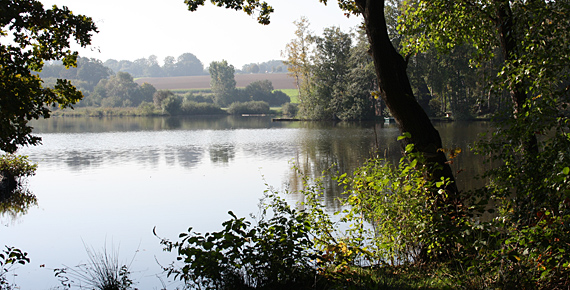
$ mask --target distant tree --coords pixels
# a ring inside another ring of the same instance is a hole
[[[100,80],[108,77],[112,74],[112,70],[105,66],[103,64],[100,60],[91,58],[92,59],[84,58],[79,58],[78,62],[78,66],[76,78],[80,80],[85,81],[88,85],[86,89],[91,92],[97,84],[98,84]]]
[[[157,91],[155,87],[149,83],[145,82],[139,86],[138,89],[135,100],[134,99],[135,104],[132,106],[138,106],[140,103],[145,102],[152,102],[154,93]]]
[[[301,114],[313,119],[331,119],[338,118],[337,113],[342,110],[342,103],[346,95],[345,87],[347,83],[347,78],[349,70],[349,58],[352,45],[351,35],[343,32],[336,26],[331,28],[325,28],[322,37],[315,37],[315,42],[316,46],[312,71],[312,93],[304,97],[303,102],[301,102]]]
[[[372,92],[378,90],[372,59],[368,53],[369,47],[368,41],[364,32],[359,30],[356,45],[350,49],[350,55],[348,61],[349,70],[346,76],[345,82],[340,91],[335,92],[337,104],[337,110],[335,113],[338,118],[342,120],[353,120],[370,119],[375,117],[377,111],[381,112],[382,108],[380,107],[381,101],[373,96]]]
[[[290,102],[290,99],[287,95],[280,91],[274,91],[274,89],[271,81],[267,80],[262,80],[250,83],[244,90],[245,95],[247,96],[246,100],[258,101],[262,101],[266,102],[271,106],[279,106],[285,103]]]
[[[172,96],[175,94],[171,91],[169,90],[159,90],[155,92],[153,96],[153,102],[155,107],[158,108],[162,108],[162,102],[167,98],[170,96]]]
[[[282,105],[282,114],[288,116],[292,117],[296,116],[296,115],[298,111],[298,104],[286,103]]]
[[[254,63],[250,64],[247,64],[242,67],[242,71],[248,73],[252,73],[254,74],[259,73],[260,69],[259,65]]]
[[[172,56],[168,56],[164,58],[163,70],[166,76],[173,76],[175,72],[175,65],[176,59]]]
[[[93,58],[92,59],[79,57],[77,60],[77,66],[66,68],[61,61],[55,61],[44,65],[41,72],[36,72],[44,81],[45,83],[51,85],[56,83],[48,78],[59,78],[73,81],[72,83],[83,92],[91,92],[100,80],[106,78],[114,72],[110,68],[106,67],[102,62]]]
[[[94,90],[90,97],[91,98],[90,102],[95,103],[96,101],[100,102],[100,105],[106,107],[134,107],[138,106],[143,102],[153,102],[153,96],[156,90],[152,85],[145,83],[140,86],[134,82],[133,78],[128,72],[118,72],[116,75],[109,78],[101,80]]]
[[[194,54],[190,53],[184,53],[178,57],[177,61],[175,65],[174,76],[183,76],[202,75],[204,72],[204,68],[202,63]]]
[[[172,94],[168,96],[162,101],[162,108],[163,112],[168,114],[171,115],[178,115],[182,112],[181,111],[182,100],[180,96],[173,94]]]
[[[296,86],[298,90],[298,97],[302,102],[303,96],[310,94],[310,68],[311,66],[310,55],[312,39],[311,31],[309,29],[309,20],[305,17],[301,17],[299,21],[293,21],[297,28],[295,32],[296,38],[287,44],[285,49],[282,53],[282,56],[286,57],[286,61],[284,62],[288,67],[289,74],[295,79]]]
[[[102,64],[105,66],[109,68],[115,73],[117,73],[119,70],[120,72],[120,66],[119,61],[118,61],[114,59],[108,59]]]
[[[214,103],[222,107],[229,105],[236,90],[235,71],[233,65],[229,65],[225,59],[220,62],[215,61],[210,64],[209,69],[210,74],[211,78],[211,88],[214,94]]]
[[[155,55],[151,55],[147,60],[147,67],[145,67],[143,72],[144,76],[151,77],[161,77],[165,75],[165,74],[162,67],[158,64],[157,56]]]
[[[0,0],[0,35],[2,39],[0,46],[0,114],[0,151],[13,152],[17,150],[18,146],[27,145],[35,145],[41,142],[41,137],[32,136],[32,127],[27,124],[31,119],[49,118],[53,105],[62,108],[70,107],[82,98],[82,94],[72,85],[70,81],[58,79],[53,88],[43,87],[41,78],[32,71],[41,71],[45,61],[61,59],[66,67],[76,66],[78,53],[70,50],[70,41],[73,40],[83,47],[90,45],[93,32],[98,32],[91,18],[81,15],[74,15],[67,7],[59,8],[54,5],[51,9],[45,10],[41,2],[34,0]]]

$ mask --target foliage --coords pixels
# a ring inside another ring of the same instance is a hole
[[[352,40],[350,35],[341,31],[338,27],[324,29],[322,37],[314,37],[313,40],[315,44],[315,53],[312,57],[311,76],[312,89],[310,94],[306,96],[301,103],[301,114],[311,119],[334,119],[339,109],[339,104],[342,100],[343,95],[340,88],[346,84],[346,78],[349,69],[348,62],[352,44]]]
[[[292,117],[296,116],[296,115],[298,111],[298,104],[286,103],[282,105],[282,114],[288,116]]]
[[[15,285],[10,284],[6,276],[10,270],[11,266],[18,264],[24,265],[30,262],[26,252],[23,252],[19,249],[12,247],[5,246],[5,248],[0,253],[0,289],[3,290],[20,289]]]
[[[88,264],[83,264],[73,267],[67,267],[58,269],[54,269],[55,276],[59,279],[62,285],[65,289],[69,289],[73,286],[78,286],[81,288],[86,286],[91,289],[106,290],[124,290],[131,289],[133,282],[130,277],[130,265],[121,265],[118,259],[118,253],[114,252],[108,252],[105,246],[102,252],[95,252],[95,250],[86,248],[89,260]]]
[[[19,178],[33,176],[37,168],[37,164],[31,163],[27,156],[11,154],[7,154],[0,156],[0,173]]]
[[[423,243],[430,243],[432,255],[438,255],[437,251],[443,249],[445,235],[437,235],[449,230],[438,218],[434,206],[434,197],[426,194],[425,168],[420,167],[417,161],[402,160],[398,169],[380,159],[373,159],[351,177],[345,174],[339,177],[339,182],[346,186],[346,210],[333,215],[328,212],[323,201],[324,187],[321,178],[312,179],[303,175],[303,187],[298,193],[303,195],[303,201],[294,210],[276,191],[268,189],[261,205],[261,215],[254,224],[242,218],[238,218],[230,211],[231,219],[223,223],[224,230],[203,234],[192,232],[192,228],[180,235],[181,241],[175,242],[161,239],[166,251],[177,251],[177,261],[164,269],[168,274],[185,282],[187,287],[206,289],[289,289],[293,287],[305,289],[328,289],[340,287],[350,289],[413,289],[430,285],[454,285],[443,265],[438,272],[434,268],[420,269],[401,265],[411,263],[414,255],[418,255]],[[435,273],[429,278],[423,276],[427,271]],[[408,198],[416,202],[407,203]]]
[[[95,87],[93,93],[86,97],[84,101],[88,101],[91,106],[114,107],[137,107],[143,102],[152,102],[156,89],[152,85],[145,83],[138,85],[130,74],[125,72],[120,72],[115,75],[107,79],[102,79]]]
[[[29,191],[22,183],[22,179],[34,175],[37,168],[37,164],[33,164],[28,160],[27,156],[23,156],[10,154],[0,156],[0,215],[6,214],[15,218],[17,215],[26,213],[30,206],[37,204],[36,196]]]
[[[224,110],[214,104],[210,103],[199,102],[184,100],[181,106],[181,113],[184,115],[211,115],[228,114]]]
[[[321,36],[313,36],[308,28],[310,24],[306,18],[302,18],[298,21],[294,22],[297,26],[296,34],[297,38],[288,43],[283,54],[287,59],[290,73],[295,79],[298,90],[300,107],[299,115],[308,119],[332,119],[351,120],[370,119],[374,117],[376,101],[370,93],[376,90],[374,69],[368,51],[369,45],[362,32],[359,35],[357,44],[353,46],[353,35],[342,31],[337,27],[326,28]]]
[[[91,18],[81,15],[75,15],[65,7],[61,8],[54,6],[50,9],[44,10],[42,3],[35,0],[16,1],[10,0],[2,0],[0,4],[2,11],[0,15],[0,36],[2,40],[0,47],[0,91],[2,95],[0,102],[0,151],[13,152],[21,145],[35,145],[40,143],[41,138],[31,135],[32,128],[28,125],[28,121],[42,117],[46,118],[50,116],[50,107],[57,106],[63,108],[70,107],[82,98],[81,93],[74,88],[69,81],[58,80],[53,88],[43,87],[41,78],[31,72],[41,70],[45,61],[62,59],[65,66],[75,66],[77,58],[77,53],[70,50],[70,40],[74,39],[82,48],[90,45],[92,33],[97,31]]]
[[[245,99],[255,101],[262,101],[266,102],[271,106],[279,106],[285,103],[290,102],[290,98],[284,93],[279,91],[274,91],[273,85],[271,81],[267,80],[261,80],[259,81],[255,81],[251,83],[246,86],[243,93],[247,96]]]
[[[254,225],[242,218],[238,218],[230,211],[231,219],[223,223],[223,231],[201,234],[193,232],[191,227],[187,233],[180,234],[180,241],[174,242],[164,239],[160,240],[166,251],[176,251],[178,258],[182,265],[172,264],[165,269],[169,275],[181,280],[188,286],[204,289],[290,289],[294,287],[307,288],[315,283],[317,273],[313,265],[317,255],[312,249],[312,244],[309,234],[312,226],[305,220],[306,215],[302,212],[293,209],[282,199],[270,193],[265,199],[267,203],[262,209],[261,215]]]
[[[164,113],[171,115],[177,115],[181,113],[182,98],[181,97],[177,95],[171,94],[164,99],[161,104],[162,109]]]
[[[110,59],[105,61],[104,65],[109,68],[115,73],[121,72],[126,72],[136,77],[165,77],[178,76],[201,75],[205,74],[202,62],[192,53],[184,53],[176,58],[172,56],[165,57],[163,61],[164,65],[160,66],[156,55],[151,55],[147,58],[141,58],[133,61],[125,60],[118,60]]]
[[[158,108],[162,108],[162,104],[165,99],[169,97],[174,95],[174,93],[172,91],[168,90],[158,90],[153,94],[153,98],[154,106]]]
[[[255,63],[247,64],[243,65],[241,71],[244,73],[251,73],[255,74],[260,73],[279,73],[287,71],[287,65],[281,60],[271,60],[261,63]]]
[[[227,110],[228,113],[233,115],[246,114],[266,114],[270,112],[270,108],[268,103],[263,101],[250,101],[248,102],[240,103],[238,102],[232,103]]]
[[[293,22],[297,28],[295,31],[296,38],[291,40],[286,46],[284,51],[281,53],[283,57],[287,57],[285,63],[288,67],[289,75],[294,78],[298,92],[298,99],[301,101],[306,96],[310,94],[310,70],[311,64],[310,59],[310,55],[312,39],[312,33],[309,29],[310,24],[308,19],[306,17],[302,17],[297,21]]]
[[[568,109],[569,94],[566,84],[570,76],[569,48],[559,42],[570,38],[568,27],[569,1],[469,1],[463,4],[450,5],[447,1],[410,1],[401,27],[410,33],[408,43],[410,51],[420,51],[432,47],[441,51],[451,51],[463,45],[472,47],[472,65],[481,66],[486,61],[496,61],[495,53],[500,53],[501,59],[491,93],[499,99],[503,91],[507,91],[511,98],[510,110],[503,115],[497,131],[481,141],[478,148],[479,152],[489,156],[491,168],[484,176],[491,182],[478,192],[479,201],[494,210],[494,218],[482,229],[483,234],[471,241],[476,246],[477,255],[471,258],[470,272],[484,278],[484,283],[493,287],[509,288],[517,286],[548,289],[568,287],[568,229],[569,213],[568,160],[570,156]]]
[[[226,60],[219,62],[213,61],[215,62],[210,63],[209,69],[211,80],[211,87],[214,94],[214,102],[219,106],[223,107],[229,105],[231,101],[232,97],[235,93],[236,89],[236,83],[234,74],[235,72],[233,65],[229,65]]]
[[[50,63],[45,65],[38,74],[44,81],[49,78],[60,79],[66,79],[72,81],[73,84],[84,93],[92,92],[94,88],[99,82],[101,80],[107,78],[113,74],[112,70],[104,65],[99,59],[90,58],[92,59],[80,57],[77,60],[77,66],[66,68],[61,61],[53,61]],[[83,100],[79,105],[85,105]]]
[[[262,24],[269,24],[270,20],[270,14],[274,11],[272,7],[268,5],[265,1],[262,2],[258,0],[211,0],[212,4],[230,9],[241,10],[248,15],[253,15],[256,11],[258,14],[257,21]],[[188,10],[192,11],[196,11],[198,7],[204,5],[205,0],[185,0],[184,2],[188,5]]]

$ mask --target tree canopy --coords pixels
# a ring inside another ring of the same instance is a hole
[[[46,10],[40,1],[32,0],[0,0],[0,37],[1,41],[0,48],[0,149],[7,152],[15,152],[20,145],[34,145],[39,143],[42,139],[31,135],[32,129],[28,124],[29,120],[50,117],[50,106],[70,107],[81,99],[82,95],[69,81],[58,79],[53,88],[44,87],[40,78],[31,71],[41,71],[44,61],[61,59],[66,67],[75,66],[78,54],[70,49],[72,39],[83,47],[90,45],[92,34],[98,31],[91,18],[81,15],[74,15],[67,7],[59,8],[55,6]]]
[[[235,75],[234,77],[235,70],[234,66],[230,64],[225,60],[219,62],[215,61],[211,62],[209,68],[211,79],[211,87],[214,94],[214,102],[218,105],[223,107],[229,105],[231,101],[232,95],[235,94],[236,86]]]

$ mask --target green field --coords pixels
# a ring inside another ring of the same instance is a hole
[[[279,89],[275,91],[280,91],[284,93],[291,98],[291,103],[299,103],[298,96],[298,90],[296,89]]]

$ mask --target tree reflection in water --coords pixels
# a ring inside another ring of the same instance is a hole
[[[3,221],[5,217],[10,221],[15,221],[19,217],[26,214],[30,208],[37,205],[37,199],[35,195],[28,189],[26,185],[20,182],[13,191],[0,191],[0,217]],[[4,220],[2,223],[5,224]]]
[[[0,155],[0,218],[6,217],[10,220],[14,220],[20,216],[26,214],[30,207],[37,205],[37,200],[35,195],[27,188],[27,177],[34,175],[37,167],[37,165],[30,162],[26,156],[21,156],[12,154]]]

